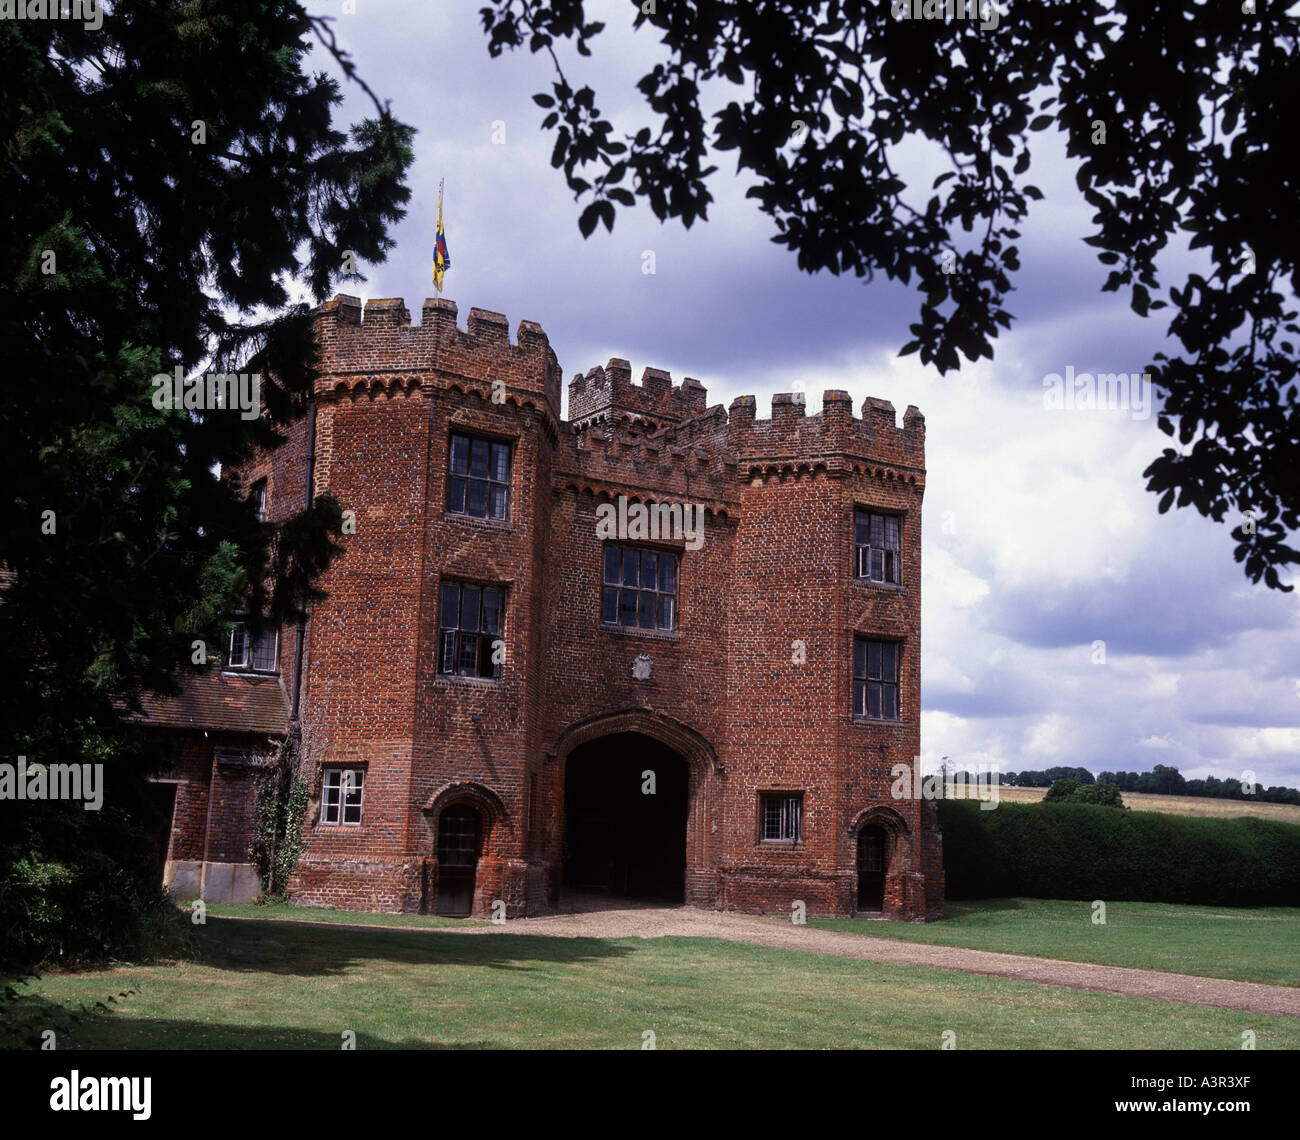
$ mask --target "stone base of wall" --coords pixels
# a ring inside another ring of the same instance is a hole
[[[179,902],[190,902],[201,897],[203,862],[195,860],[169,860],[165,862],[163,884],[173,899]]]
[[[687,867],[685,875],[685,905],[707,909],[716,909],[718,904],[719,882],[718,872],[713,868]]]
[[[900,921],[923,922],[927,915],[926,884],[924,875],[918,871],[889,873],[886,878],[883,917]]]
[[[520,859],[499,859],[487,857],[480,859],[476,871],[472,917],[492,919],[503,912],[506,919],[526,917],[528,865]],[[436,913],[436,894],[426,895],[426,913]],[[498,904],[504,904],[503,910]]]
[[[239,863],[205,862],[196,860],[169,860],[164,867],[164,885],[174,900],[184,902],[202,898],[205,902],[222,904],[239,905],[250,903],[262,892],[261,882],[253,863]]]

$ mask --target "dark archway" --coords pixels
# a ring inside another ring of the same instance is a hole
[[[473,909],[476,874],[482,839],[482,822],[479,812],[466,802],[456,802],[445,807],[438,817],[437,838],[437,914],[449,916],[467,916]]]
[[[857,911],[862,912],[878,912],[883,911],[889,855],[891,846],[890,837],[884,828],[877,825],[862,827],[858,834],[857,847],[857,870],[858,888]]]
[[[565,779],[564,885],[567,891],[591,891],[626,897],[682,903],[685,896],[686,837],[689,800],[689,771],[684,757],[665,745],[640,733],[624,732],[601,737],[576,747],[567,757]]]

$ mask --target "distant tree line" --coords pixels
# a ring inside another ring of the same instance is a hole
[[[1024,787],[1050,787],[1058,780],[1074,780],[1080,785],[1110,784],[1125,792],[1250,800],[1300,805],[1300,790],[1281,786],[1262,787],[1256,784],[1252,795],[1243,791],[1242,781],[1234,778],[1220,779],[1213,776],[1202,779],[1185,779],[1176,767],[1158,764],[1149,772],[1103,771],[1096,778],[1085,768],[1060,766],[1041,771],[1034,770],[1000,773],[998,782],[1003,786]],[[956,772],[949,778],[955,782],[964,780],[973,784],[976,775],[966,772]]]
[[[1152,772],[1101,772],[1098,782],[1115,784],[1123,791],[1145,792],[1231,799],[1248,799],[1275,803],[1300,804],[1300,790],[1281,786],[1263,787],[1257,784],[1249,795],[1243,789],[1242,781],[1235,778],[1220,779],[1213,776],[1202,779],[1185,779],[1176,768],[1157,764]]]
[[[998,774],[998,783],[1003,786],[1032,787],[1050,787],[1057,779],[1071,779],[1080,784],[1092,784],[1096,782],[1094,776],[1086,769],[1078,767],[1054,767],[1043,771],[1007,772]],[[967,783],[975,783],[976,775],[961,770],[950,775],[949,779],[954,782],[962,782],[963,777]],[[987,781],[988,775],[984,774],[983,779]]]

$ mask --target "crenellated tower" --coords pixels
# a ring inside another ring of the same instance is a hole
[[[759,419],[753,395],[710,407],[703,383],[647,366],[634,384],[630,362],[617,357],[570,380],[568,420],[561,418],[560,366],[540,325],[521,321],[512,344],[504,315],[472,308],[461,330],[454,301],[426,300],[417,326],[402,301],[338,297],[315,312],[322,361],[312,422],[293,426],[289,444],[242,474],[270,480],[269,515],[281,518],[304,505],[309,465],[315,493],[332,492],[355,522],[306,629],[303,705],[325,725],[306,850],[291,891],[302,904],[490,915],[498,902],[510,918],[547,911],[567,892],[599,889],[749,911],[851,914],[863,909],[913,921],[942,911],[942,851],[931,804],[892,798],[890,769],[919,755],[921,506],[925,479],[925,419],[911,406],[898,424],[890,403],[868,397],[856,418],[847,392],[829,389],[814,416],[796,395],[773,396],[770,419]],[[330,812],[331,791],[348,771],[363,785],[355,821]]]

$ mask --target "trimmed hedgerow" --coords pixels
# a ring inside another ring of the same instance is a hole
[[[1000,804],[995,810],[983,811],[973,802],[941,801],[938,814],[943,829],[947,896],[955,899],[1015,896],[1078,899],[1104,899],[1239,906],[1300,905],[1300,826],[1248,817],[1216,819],[1116,810],[1110,807],[1074,803]]]

